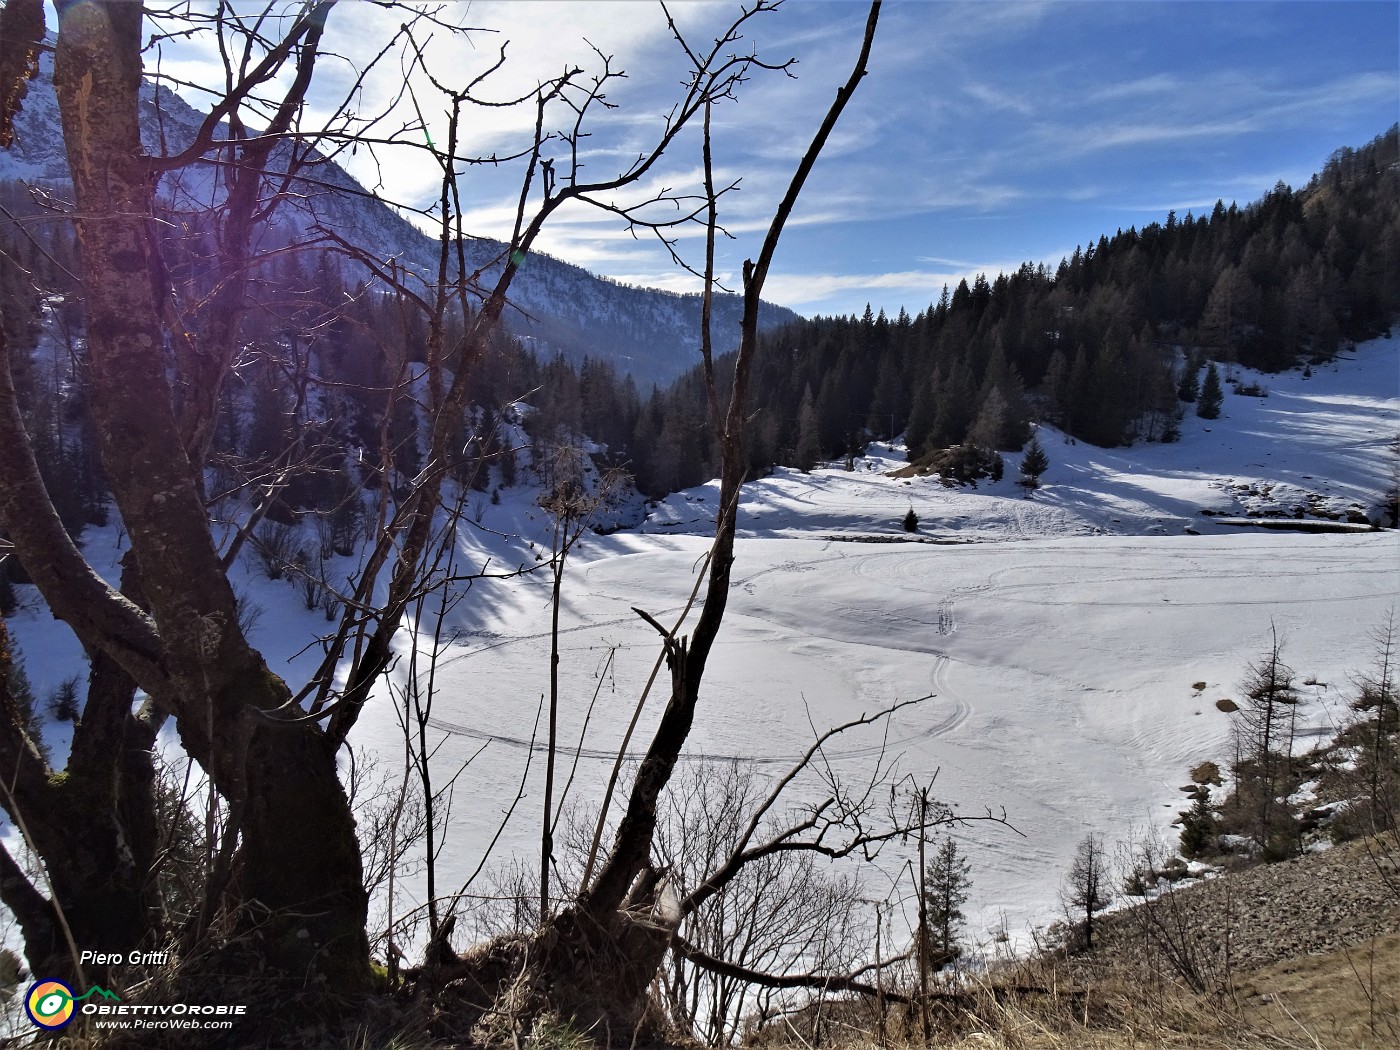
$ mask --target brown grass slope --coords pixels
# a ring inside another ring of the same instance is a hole
[[[1395,1050],[1400,1041],[1400,845],[1392,837],[1357,841],[1276,865],[1238,871],[1179,890],[1155,902],[1113,912],[1100,918],[1102,939],[1093,952],[1069,957],[1052,951],[1035,960],[1006,965],[979,979],[944,986],[932,1008],[932,1046],[1013,1050],[1118,1050],[1155,1047],[1206,1050],[1270,1047],[1280,1050]],[[923,1043],[917,1010],[900,1005],[886,1013],[883,1034],[870,1002],[810,1008],[756,1035],[750,1042],[772,1047],[912,1047]]]

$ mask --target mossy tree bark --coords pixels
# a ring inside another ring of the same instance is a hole
[[[142,944],[159,924],[153,869],[157,843],[153,801],[152,723],[132,715],[135,681],[121,663],[90,643],[91,677],[83,718],[75,727],[67,769],[57,773],[29,733],[29,719],[9,690],[10,656],[7,633],[0,621],[0,803],[41,859],[47,875],[41,890],[7,851],[0,850],[0,896],[18,918],[33,973],[73,979],[80,976],[73,950],[78,946],[106,953],[125,952]],[[0,517],[49,592],[62,594],[58,606],[88,643],[103,637],[113,649],[126,648],[156,689],[163,679],[154,654],[153,632],[135,607],[115,597],[81,560],[47,494],[22,422],[14,377],[19,364],[0,325]],[[13,142],[13,118],[21,107],[45,32],[43,8],[36,0],[14,0],[0,14],[0,86],[0,145]]]

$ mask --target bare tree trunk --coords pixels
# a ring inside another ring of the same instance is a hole
[[[51,881],[55,901],[44,900],[44,908],[62,907],[78,939],[93,950],[120,953],[137,947],[152,930],[156,913],[151,869],[155,852],[152,749],[155,729],[132,716],[133,679],[118,662],[91,644],[105,618],[98,606],[84,606],[83,594],[106,586],[86,575],[67,576],[81,561],[46,498],[20,420],[9,364],[10,347],[0,329],[0,442],[9,454],[0,456],[0,516],[22,539],[47,541],[26,546],[34,578],[52,589],[55,579],[69,583],[66,599],[93,662],[83,719],[75,726],[67,770],[57,775],[26,735],[25,721],[4,687],[9,655],[0,656],[0,776],[7,787],[0,800],[15,822],[26,827]],[[27,956],[34,972],[72,974],[68,949],[50,937],[26,934]],[[41,894],[10,861],[0,879],[0,895],[15,911],[36,913],[24,899]],[[114,648],[124,643],[120,629],[107,636]]]
[[[930,952],[927,907],[928,903],[926,882],[927,878],[926,844],[927,832],[928,787],[922,786],[919,795],[918,870],[919,918],[918,964],[920,993],[920,1029],[923,1042],[926,1047],[931,1039],[928,994],[928,979],[930,964]],[[943,948],[946,952],[948,941],[948,929],[945,921]]]
[[[131,716],[129,679],[104,656],[97,654],[84,719],[75,728],[73,749],[67,769],[56,773],[27,735],[7,683],[10,661],[5,625],[0,620],[0,776],[4,782],[0,801],[41,859],[52,897],[46,897],[7,855],[0,859],[0,896],[20,919],[33,972],[76,976],[68,944],[58,934],[56,910],[61,908],[74,941],[100,952],[125,952],[138,947],[156,923],[155,885],[151,875],[155,852],[151,754],[154,734]],[[126,717],[119,703],[126,697]]]
[[[858,61],[807,150],[770,225],[757,262],[747,261],[744,266],[744,309],[741,324],[741,337],[725,420],[716,422],[721,446],[722,466],[715,541],[710,562],[705,602],[691,639],[668,638],[668,662],[672,677],[672,694],[639,771],[610,855],[591,887],[584,888],[579,907],[596,918],[620,907],[633,882],[646,867],[655,827],[657,800],[670,777],[692,724],[705,667],[727,606],[740,490],[745,471],[743,438],[747,419],[748,381],[757,344],[757,323],[762,290],[782,230],[806,179],[844,107],[865,74],[880,7],[879,0],[872,4]],[[718,397],[711,396],[711,405],[718,406]]]
[[[611,850],[591,885],[583,888],[575,905],[546,923],[540,937],[553,994],[585,1024],[599,1023],[616,1038],[630,1032],[641,1019],[647,991],[668,947],[674,921],[652,915],[663,875],[649,865],[660,795],[669,781],[692,726],[704,672],[727,606],[740,490],[745,474],[744,442],[749,377],[757,344],[758,315],[762,290],[781,232],[802,188],[842,110],[864,76],[879,13],[879,0],[871,5],[859,58],[803,157],[767,231],[757,262],[745,262],[741,341],[724,419],[717,418],[721,400],[712,388],[710,398],[722,455],[720,495],[704,605],[691,638],[667,635],[665,644],[672,685],[670,697],[636,777]]]
[[[168,291],[163,263],[151,227],[154,185],[152,164],[142,151],[137,121],[142,8],[126,3],[63,3],[54,76],[77,207],[76,225],[86,284],[88,343],[95,385],[104,392],[91,406],[103,461],[131,542],[160,642],[158,661],[174,688],[163,698],[175,712],[184,748],[205,768],[236,814],[242,841],[234,881],[240,926],[261,940],[260,952],[272,969],[300,981],[320,971],[341,991],[365,987],[369,974],[360,856],[349,807],[336,773],[333,749],[314,725],[289,724],[298,713],[283,682],[269,670],[238,628],[235,600],[210,536],[196,468],[175,417],[173,393],[167,379],[161,317]],[[140,664],[129,669],[144,684]],[[40,587],[57,611],[51,589]]]

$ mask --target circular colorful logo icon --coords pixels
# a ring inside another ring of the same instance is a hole
[[[57,1029],[69,1024],[75,1011],[73,992],[65,983],[54,980],[45,980],[32,985],[26,997],[26,1010],[31,1021],[37,1026],[47,1029]]]

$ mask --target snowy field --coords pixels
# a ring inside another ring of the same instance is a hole
[[[1311,733],[1328,733],[1344,714],[1349,675],[1369,659],[1368,634],[1400,596],[1400,533],[1306,535],[1233,528],[1200,511],[1233,517],[1305,506],[1335,515],[1377,503],[1394,466],[1385,446],[1400,430],[1400,339],[1370,343],[1310,376],[1265,377],[1269,398],[1227,395],[1222,419],[1187,417],[1181,442],[1106,451],[1040,432],[1052,464],[1033,500],[1013,484],[1018,457],[1008,456],[1007,480],[979,489],[944,489],[934,478],[892,479],[904,450],[877,446],[854,469],[782,470],[745,488],[729,613],[711,661],[687,762],[741,758],[777,775],[826,727],[904,700],[926,698],[896,714],[887,733],[868,729],[835,740],[828,752],[837,771],[857,779],[884,749],[904,773],[936,778],[935,795],[968,815],[1004,810],[1013,830],[980,823],[957,832],[974,867],[970,933],[984,939],[1003,924],[1015,942],[1059,914],[1058,888],[1077,842],[1092,830],[1111,843],[1146,829],[1165,830],[1181,808],[1190,765],[1226,756],[1229,718],[1216,708],[1278,631],[1298,678],[1312,678],[1303,715]],[[590,699],[599,690],[569,802],[596,803],[627,720],[657,656],[656,634],[631,609],[638,605],[669,626],[686,603],[709,538],[716,487],[702,486],[663,500],[635,528],[582,540],[568,564],[564,588],[561,739],[574,750]],[[441,779],[477,754],[458,782],[439,885],[455,888],[474,868],[516,791],[548,678],[549,584],[546,570],[521,579],[478,583],[450,619],[433,712]],[[457,537],[463,565],[531,565],[548,545],[549,523],[525,488],[504,491],[500,506],[476,506],[484,527],[464,526]],[[293,655],[326,626],[284,583],[271,583],[243,565],[235,581],[264,611],[253,639],[292,681],[311,673],[312,655]],[[27,591],[29,605],[11,621],[39,697],[82,667],[76,644]],[[402,753],[402,735],[387,688],[361,719],[352,742],[394,764]],[[537,856],[540,761],[497,855]],[[88,555],[109,573],[121,548],[113,529],[89,531]],[[632,749],[640,750],[665,698],[664,669]],[[899,522],[911,505],[921,520],[917,537],[906,536]],[[49,735],[57,755],[66,746],[60,725]],[[905,855],[892,850],[881,867],[896,870]]]
[[[825,728],[901,700],[928,698],[895,716],[886,745],[904,772],[936,780],[936,795],[968,814],[1004,810],[1015,831],[982,824],[958,832],[974,865],[972,928],[984,938],[1004,923],[1014,940],[1057,916],[1059,884],[1078,840],[1093,830],[1111,843],[1148,828],[1165,831],[1181,807],[1189,766],[1227,755],[1228,717],[1216,708],[1278,631],[1297,675],[1328,684],[1308,688],[1304,717],[1312,734],[1329,733],[1344,714],[1348,675],[1369,658],[1368,633],[1400,596],[1400,544],[1395,533],[1309,535],[1240,530],[1199,512],[1235,515],[1306,502],[1333,510],[1374,503],[1387,482],[1387,444],[1400,428],[1400,340],[1371,344],[1315,375],[1267,377],[1269,398],[1228,396],[1221,420],[1187,418],[1180,443],[1108,451],[1041,434],[1052,464],[1032,501],[1009,479],[981,490],[948,490],[932,479],[897,480],[885,473],[904,464],[902,449],[875,449],[855,470],[780,471],[745,488],[729,612],[709,668],[688,755],[691,762],[741,757],[776,775]],[[630,609],[638,605],[669,626],[683,608],[709,540],[716,486],[702,486],[668,498],[636,529],[584,541],[568,565],[562,623],[563,740],[573,749],[607,654],[616,651],[589,726],[573,798],[596,803],[627,719],[657,656],[656,636]],[[440,663],[437,708],[444,770],[488,743],[465,776],[443,865],[459,879],[472,868],[513,793],[548,676],[548,587],[543,579],[483,587],[456,619],[463,636]],[[839,771],[854,778],[870,767],[884,740],[866,729],[832,744]],[[384,705],[366,715],[360,740],[395,737],[393,717]],[[537,849],[533,808],[503,838],[527,856]],[[524,507],[497,510],[515,536],[541,526]],[[898,522],[911,504],[921,519],[921,543],[852,541],[907,539]],[[467,535],[464,545],[509,563],[498,539]],[[651,712],[664,705],[664,669]]]
[[[1394,534],[1359,536],[1244,535],[1225,537],[1053,539],[952,548],[909,544],[879,548],[827,539],[749,539],[741,547],[729,615],[711,664],[689,752],[693,758],[739,756],[779,771],[812,741],[812,732],[901,700],[930,697],[897,713],[887,743],[903,769],[925,779],[937,770],[936,795],[967,813],[1004,809],[1018,833],[983,825],[960,833],[974,865],[977,928],[987,932],[1005,919],[1013,933],[1054,917],[1057,887],[1078,839],[1094,830],[1114,840],[1147,826],[1163,828],[1176,816],[1190,765],[1225,754],[1229,718],[1214,707],[1278,628],[1295,669],[1332,685],[1307,691],[1306,722],[1325,732],[1342,713],[1346,675],[1366,657],[1366,634],[1396,597]],[[618,536],[592,544],[572,572],[563,655],[566,741],[573,745],[608,647],[620,647],[589,732],[578,787],[591,802],[600,796],[609,765],[600,756],[615,746],[654,658],[654,639],[628,606],[638,603],[669,624],[686,601],[703,539]],[[449,735],[439,757],[444,770],[496,736],[466,775],[459,798],[509,796],[547,679],[548,611],[542,599],[489,617],[491,640],[457,646],[439,666],[438,728]],[[464,874],[499,818],[499,804],[470,812],[460,800],[445,869]],[[842,772],[855,777],[874,760],[882,735],[870,730],[836,741],[830,750]],[[394,727],[383,707],[367,718],[368,733],[392,739]],[[534,822],[509,838],[528,852]]]

